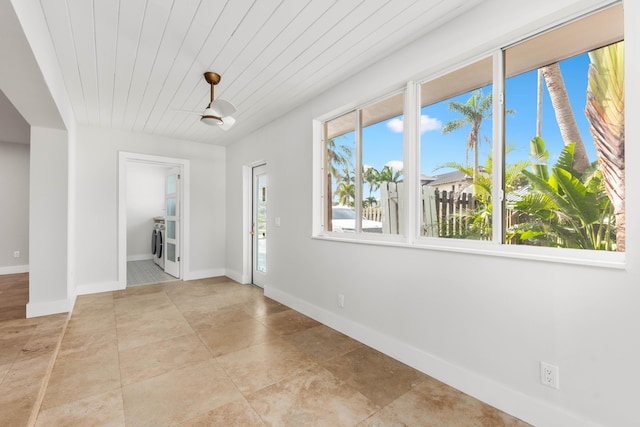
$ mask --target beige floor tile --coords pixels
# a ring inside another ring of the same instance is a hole
[[[288,342],[303,352],[310,357],[318,361],[324,361],[344,354],[362,346],[362,344],[324,325],[320,325],[289,335],[282,337]]]
[[[199,330],[206,329],[213,327],[225,327],[240,322],[254,319],[253,317],[244,311],[234,306],[233,308],[213,309],[202,308],[197,310],[184,312],[183,315],[195,331]]]
[[[156,292],[144,294],[134,295],[127,298],[119,298],[114,300],[114,310],[116,315],[116,319],[120,321],[122,317],[126,317],[128,315],[135,315],[146,312],[153,311],[173,306],[173,302],[165,292]]]
[[[368,347],[363,346],[353,351],[321,363],[326,368],[338,378],[344,381],[380,406],[385,406],[425,380],[427,376],[408,366]]]
[[[272,314],[278,313],[284,311],[290,310],[290,308],[278,302],[267,297],[261,296],[263,297],[257,298],[252,300],[241,304],[239,308],[246,312],[250,315],[257,318],[263,317],[267,315]]]
[[[241,392],[246,393],[253,392],[275,383],[285,378],[316,366],[315,362],[291,345],[280,339],[254,346],[216,358],[224,368]]]
[[[438,426],[465,427],[525,427],[527,424],[444,384],[429,378],[405,394],[362,423],[361,427],[378,427],[394,425],[423,427]]]
[[[107,351],[112,353],[117,351],[117,338],[115,326],[115,327],[88,332],[80,332],[76,329],[66,333],[62,341],[58,357],[60,359],[83,359],[94,354]]]
[[[248,401],[267,425],[280,426],[352,426],[367,418],[378,409],[377,405],[357,391],[338,380],[330,372],[319,366],[289,378],[247,396]]]
[[[64,325],[61,325],[56,328],[46,327],[38,327],[29,340],[22,349],[16,361],[28,360],[33,358],[42,356],[53,357],[62,336]]]
[[[221,326],[196,331],[214,357],[225,355],[248,347],[279,339],[278,335],[253,318]]]
[[[281,335],[288,335],[321,325],[320,323],[300,313],[293,310],[288,310],[267,315],[258,319],[273,331]]]
[[[51,360],[47,355],[19,362],[14,363],[0,386],[0,415],[1,425],[12,426],[24,426],[28,424],[28,421],[33,411],[48,368]]]
[[[117,350],[110,350],[99,351],[93,354],[83,353],[83,357],[58,358],[54,366],[43,402],[43,409],[61,405],[116,389],[121,386]]]
[[[122,395],[120,388],[114,390],[62,405],[41,411],[38,415],[36,427],[40,426],[45,427],[53,426],[60,427],[73,427],[77,426],[90,427],[117,427],[125,425]]]
[[[182,336],[145,345],[122,351],[119,356],[121,380],[123,385],[129,384],[140,381],[212,358],[205,345],[193,333]]]
[[[174,306],[168,306],[150,311],[133,314],[124,315],[118,319],[117,325],[118,343],[118,347],[120,351],[143,345],[193,333],[193,330],[189,324]]]
[[[0,365],[0,385],[1,385],[6,375],[9,371],[13,364],[14,363],[8,363],[10,364]]]
[[[14,362],[37,328],[37,325],[33,324],[34,325],[16,325],[12,327],[7,327],[3,328],[2,335],[0,335],[0,364],[6,364]]]
[[[214,360],[208,360],[188,367],[176,370],[139,382],[128,385],[123,387],[125,418],[127,425],[136,426],[159,426],[174,425],[208,412],[224,404],[241,398],[240,393]]]
[[[112,329],[116,327],[116,322],[113,308],[99,311],[82,316],[79,316],[74,313],[69,321],[65,334],[73,334],[94,333],[101,330]]]
[[[129,298],[133,296],[140,295],[152,294],[157,293],[161,293],[165,291],[165,288],[159,284],[151,284],[149,285],[134,286],[125,289],[113,292],[113,297],[114,301],[120,299],[124,299]]]
[[[250,405],[242,398],[223,405],[209,412],[194,418],[180,425],[180,427],[199,427],[222,426],[262,427],[265,425]]]

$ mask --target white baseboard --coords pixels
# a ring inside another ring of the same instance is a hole
[[[225,269],[220,268],[216,269],[211,269],[191,271],[184,274],[183,280],[197,280],[207,278],[225,276],[226,272]]]
[[[249,284],[251,281],[250,277],[234,270],[227,269],[225,273],[226,276],[237,282],[241,284]]]
[[[78,285],[76,289],[76,295],[83,295],[114,291],[120,290],[120,284],[116,281],[111,282],[106,282],[90,284]]]
[[[416,348],[406,343],[320,307],[276,289],[265,287],[265,295],[365,344],[394,358],[420,371],[503,411],[534,425],[557,427],[595,427],[599,425],[583,418],[562,408],[510,388],[502,384]]]
[[[23,273],[28,273],[29,271],[29,265],[21,265],[17,266],[0,267],[0,275],[18,274]]]
[[[127,256],[127,261],[134,261],[151,260],[155,257],[154,256],[153,254],[139,254],[137,255],[133,255]]]
[[[70,301],[66,299],[50,301],[35,303],[29,302],[26,306],[26,317],[28,318],[37,317],[55,314],[64,313],[68,313],[71,309],[71,305]]]

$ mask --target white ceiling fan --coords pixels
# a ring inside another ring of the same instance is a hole
[[[225,131],[230,129],[236,121],[231,115],[237,110],[232,103],[223,99],[214,99],[214,87],[220,82],[221,76],[214,72],[205,72],[204,75],[205,80],[210,84],[210,102],[202,113],[198,113],[190,111],[182,111],[193,114],[199,114],[201,117],[201,122],[211,126],[216,126]]]

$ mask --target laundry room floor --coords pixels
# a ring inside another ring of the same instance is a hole
[[[127,287],[169,282],[178,280],[178,279],[166,273],[156,264],[151,260],[143,260],[139,261],[127,261]]]

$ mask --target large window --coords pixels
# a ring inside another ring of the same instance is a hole
[[[401,114],[403,109],[404,95],[400,93],[329,121],[325,125],[325,160],[327,199],[325,220],[329,231],[349,233],[403,234],[403,120]]]
[[[325,122],[324,149],[326,179],[325,230],[349,232],[359,235],[374,232],[405,235],[408,244],[458,240],[486,241],[509,247],[527,246],[624,252],[625,240],[623,21],[622,6],[618,4],[515,44],[420,84],[407,83],[407,104],[416,108],[403,113],[404,96],[399,94]],[[404,119],[413,127],[403,146]],[[403,148],[412,167],[404,168]],[[336,219],[337,210],[351,219]]]

